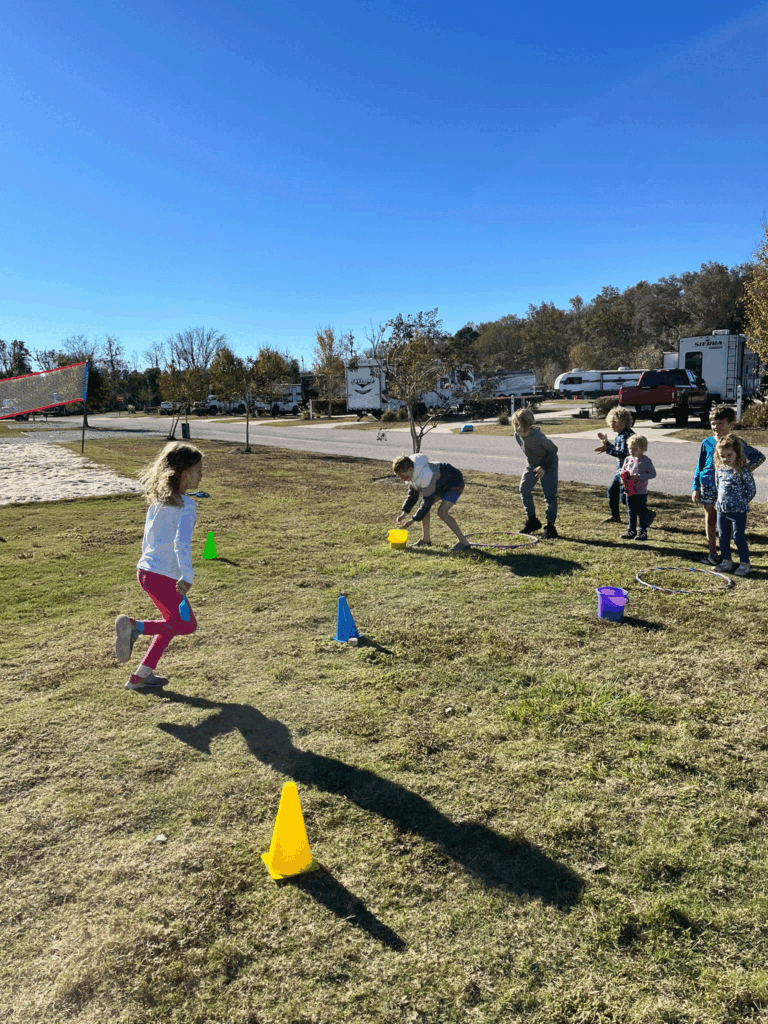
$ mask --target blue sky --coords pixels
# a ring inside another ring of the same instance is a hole
[[[751,258],[768,211],[768,4],[714,0],[461,3],[445,0],[306,3],[5,0],[0,4],[2,185],[0,212],[0,338],[23,338],[30,348],[56,348],[68,334],[117,335],[130,355],[175,332],[198,324],[221,329],[241,356],[271,344],[311,363],[315,329],[326,324],[353,331],[361,345],[369,324],[436,306],[447,330],[525,310],[530,303],[592,297],[607,283],[621,288],[715,260],[734,266]]]

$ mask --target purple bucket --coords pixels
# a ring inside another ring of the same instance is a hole
[[[617,587],[604,586],[596,589],[598,597],[598,617],[612,621],[619,621],[623,619],[625,607],[628,601],[629,595],[627,591]]]

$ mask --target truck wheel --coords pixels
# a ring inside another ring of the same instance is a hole
[[[685,400],[675,413],[674,421],[677,428],[684,428],[688,425],[689,413],[688,404]]]
[[[273,405],[271,409],[271,414],[273,418],[276,418],[279,414],[279,409],[277,405]]]
[[[299,412],[298,406],[294,405],[291,411],[293,416],[298,416]]]

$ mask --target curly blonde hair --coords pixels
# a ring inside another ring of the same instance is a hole
[[[732,468],[736,470],[741,470],[746,466],[747,460],[744,451],[742,439],[734,434],[728,434],[717,442],[714,452],[713,460],[716,468],[722,468],[727,466],[722,458],[723,449],[730,448],[736,453],[736,459]]]
[[[622,429],[631,428],[633,424],[633,417],[631,411],[627,408],[619,406],[614,406],[608,413],[606,417],[606,424],[618,433],[620,433]]]
[[[202,452],[190,444],[182,442],[169,442],[153,462],[145,467],[139,474],[139,479],[143,486],[145,499],[149,505],[159,502],[166,505],[180,506],[184,503],[178,492],[181,475],[184,471],[196,465],[202,458]]]

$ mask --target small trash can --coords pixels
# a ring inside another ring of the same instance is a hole
[[[182,423],[181,426],[182,435],[182,439],[190,439],[190,427],[188,423]]]
[[[608,586],[604,586],[596,589],[598,600],[598,617],[613,621],[622,621],[625,608],[628,601],[629,595],[627,591],[621,588]]]

